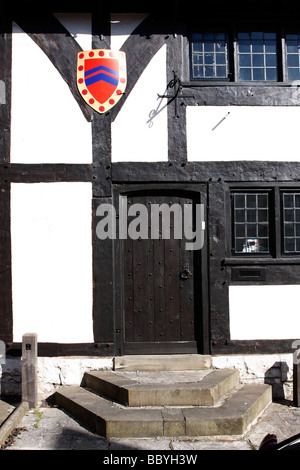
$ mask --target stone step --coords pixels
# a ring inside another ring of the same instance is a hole
[[[101,395],[124,405],[132,407],[145,406],[193,406],[214,405],[227,393],[238,385],[239,381],[239,374],[237,370],[223,369],[225,370],[208,370],[204,373],[198,370],[182,373],[175,371],[169,372],[163,371],[152,371],[144,374],[107,371],[93,371],[85,373],[84,378],[84,382],[85,386]]]
[[[62,407],[84,423],[95,432],[107,438],[157,437],[161,436],[170,437],[193,436],[232,435],[243,435],[249,426],[263,411],[271,402],[271,387],[265,384],[250,384],[241,387],[219,406],[209,407],[152,407],[142,408],[126,407],[112,402],[82,387],[76,386],[62,387],[55,395],[56,404]]]
[[[174,371],[187,370],[195,370],[210,369],[212,366],[211,356],[207,355],[189,354],[179,354],[175,355],[138,355],[118,356],[114,358],[114,369],[117,370],[129,371],[144,370]]]

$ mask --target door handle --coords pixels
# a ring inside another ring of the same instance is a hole
[[[185,267],[181,268],[180,277],[182,280],[186,280],[192,277],[192,273],[190,271],[188,266],[183,266]]]

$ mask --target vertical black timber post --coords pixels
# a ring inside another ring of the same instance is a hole
[[[11,269],[11,241],[10,218],[10,183],[8,178],[5,173],[8,171],[8,164],[10,160],[10,118],[11,84],[11,67],[12,23],[9,16],[5,12],[3,4],[0,8],[0,61],[1,65],[0,72],[0,126],[1,130],[0,135],[0,163],[3,168],[2,175],[0,181],[0,287],[0,339],[6,343],[12,341],[12,292]]]
[[[93,197],[104,197],[111,196],[111,116],[110,112],[102,114],[94,112],[92,126],[93,156]],[[104,9],[103,2],[98,0],[95,4],[92,19],[92,35],[93,33],[92,45],[93,49],[110,49],[110,15],[109,11]]]
[[[94,112],[92,124],[93,159],[93,207],[92,211],[93,223],[93,319],[94,341],[97,343],[114,343],[115,336],[114,327],[115,322],[114,313],[114,240],[108,238],[104,240],[100,240],[97,236],[96,230],[98,221],[96,215],[97,209],[100,204],[112,204],[111,167],[111,116],[110,112],[102,114]],[[98,0],[94,4],[94,9],[92,13],[92,17],[93,49],[110,49],[110,14],[109,10],[105,8],[104,2]],[[116,354],[114,349],[110,354]]]
[[[181,98],[175,98],[172,102],[170,98],[168,98],[169,104],[167,108],[168,118],[168,155],[169,161],[177,161],[185,162],[187,159],[186,132],[186,107]],[[180,31],[176,29],[173,35],[171,33],[166,42],[167,46],[167,80],[169,84],[174,77],[174,72],[180,80],[182,76],[182,35]],[[170,95],[175,92],[177,84],[174,88],[168,88],[167,93]]]
[[[93,219],[93,283],[94,287],[93,298],[93,319],[94,341],[97,343],[114,343],[114,327],[115,323],[114,312],[114,278],[113,274],[114,248],[114,240],[107,238],[101,241],[97,235],[97,224],[100,220],[96,215],[99,204],[112,204],[112,197],[102,198],[94,198],[92,215]],[[115,350],[110,352],[114,354]]]
[[[227,345],[230,339],[229,316],[229,297],[227,273],[222,265],[222,261],[225,256],[225,247],[226,221],[224,216],[225,212],[225,184],[220,178],[216,181],[210,181],[208,185],[208,196],[209,218],[208,228],[209,238],[209,244],[208,248],[209,252],[209,270],[210,314],[211,342],[212,354],[216,345]]]

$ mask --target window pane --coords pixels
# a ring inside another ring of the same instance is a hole
[[[245,211],[243,210],[235,210],[235,218],[236,222],[245,222]]]
[[[288,80],[290,81],[299,80],[300,78],[300,70],[295,68],[293,69],[289,68],[291,69],[288,69]]]
[[[268,196],[266,195],[259,194],[257,198],[258,202],[258,207],[261,208],[267,208],[268,206]]]
[[[266,66],[269,67],[276,67],[277,65],[277,56],[274,54],[267,54],[266,57]]]
[[[250,47],[250,41],[246,41],[242,40],[244,41],[241,40],[239,43],[239,52],[242,53],[246,53],[251,52]]]
[[[285,210],[284,212],[285,222],[294,222],[294,210]]]
[[[217,42],[216,43],[216,51],[219,52],[225,52],[225,42],[223,41],[219,41]]]
[[[243,237],[244,239],[245,235],[245,225],[239,224],[237,224],[236,227],[236,237]]]
[[[286,236],[293,236],[295,235],[294,230],[295,229],[294,224],[287,223],[286,225],[285,223],[285,227],[284,234]]]
[[[210,78],[214,77],[214,68],[209,66],[205,66],[204,70],[205,72],[205,77]]]
[[[256,194],[249,194],[249,196],[248,194],[246,198],[247,204],[247,208],[255,208],[257,204],[257,198]]]
[[[204,42],[204,51],[207,52],[213,52],[214,50],[214,43],[211,41],[206,41],[208,42]]]
[[[269,81],[277,81],[277,76],[278,78],[277,72],[277,68],[271,68],[266,70],[266,79]]]
[[[262,225],[258,225],[257,233],[259,238],[264,238],[268,236],[268,226],[266,225],[260,224]]]
[[[216,73],[217,77],[223,78],[226,77],[226,67],[221,66],[217,66],[216,69]]]
[[[285,249],[285,253],[291,253],[295,252],[295,241],[292,237],[292,239],[288,238],[285,238],[285,242],[284,245]]]
[[[251,55],[249,54],[241,54],[240,57],[240,66],[243,67],[251,67]]]
[[[240,71],[240,80],[243,81],[251,81],[252,77],[251,76],[251,68],[241,68]]]
[[[289,208],[294,207],[294,196],[291,194],[285,194],[284,197],[284,206],[285,208]]]
[[[264,69],[262,68],[254,68],[253,71],[253,80],[256,81],[263,81],[265,78]]]
[[[298,53],[298,42],[296,41],[287,41],[287,52],[290,53]]]
[[[263,53],[264,51],[264,46],[262,42],[263,41],[255,41],[254,43],[253,41],[252,48],[252,52],[255,53]]]
[[[247,238],[252,238],[257,236],[258,235],[257,230],[257,228],[255,224],[250,225],[249,223],[246,227],[247,231]]]
[[[290,67],[299,67],[299,56],[295,54],[288,54],[287,59],[287,66]]]
[[[207,64],[213,64],[214,62],[214,56],[215,55],[206,53],[205,55],[204,53],[204,63]]]
[[[225,65],[226,63],[226,56],[224,54],[220,53],[216,54],[216,64]]]
[[[266,40],[265,43],[265,52],[267,53],[271,53],[276,54],[276,43],[277,42],[273,41]]]
[[[262,32],[252,32],[251,35],[252,39],[263,39],[264,33]]]
[[[253,67],[264,67],[264,55],[262,54],[254,54],[253,57]]]
[[[262,210],[258,210],[258,222],[267,222],[268,218],[268,211],[266,210],[260,209]]]

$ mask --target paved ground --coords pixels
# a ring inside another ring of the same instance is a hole
[[[34,410],[29,410],[23,418],[14,434],[8,441],[8,445],[4,446],[4,450],[94,450],[111,451],[148,450],[165,451],[173,450],[177,451],[204,450],[252,450],[257,449],[264,436],[269,433],[273,433],[277,435],[278,442],[300,433],[300,408],[293,407],[291,401],[282,403],[272,403],[264,413],[252,427],[244,437],[227,436],[214,438],[179,438],[173,439],[169,438],[117,439],[107,440],[90,432],[72,417],[57,407],[40,407]]]

